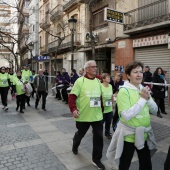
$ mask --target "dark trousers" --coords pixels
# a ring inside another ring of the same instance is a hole
[[[76,127],[78,130],[75,134],[73,140],[73,148],[76,149],[78,148],[83,137],[84,137],[90,126],[92,126],[93,130],[93,147],[92,160],[97,161],[98,161],[102,158],[103,142],[103,121],[91,122],[77,122],[76,120]]]
[[[25,104],[26,102],[29,106],[30,102],[30,96],[25,95]]]
[[[114,112],[112,123],[113,131],[115,131],[117,127],[117,124],[119,120],[118,110],[117,103],[115,106],[115,114]]]
[[[0,91],[2,104],[3,106],[7,106],[7,99],[9,87],[0,87]]]
[[[16,85],[12,85],[11,88],[11,96],[15,95],[14,94],[14,86]]]
[[[113,116],[113,112],[108,112],[110,113],[104,113],[103,116],[103,123],[105,123],[105,135],[110,135],[110,131],[111,121]]]
[[[64,89],[62,90],[62,94],[63,98],[66,102],[68,102],[68,98],[67,89],[69,86],[68,86],[64,87]]]
[[[20,106],[20,111],[22,111],[25,105],[25,94],[20,94],[22,95],[17,95],[16,98],[17,110]]]
[[[31,94],[32,97],[34,97],[35,89],[33,83],[31,83],[32,88],[33,90]]]
[[[164,98],[162,98],[156,99],[155,97],[155,101],[158,107],[158,114],[160,114],[160,110],[162,112],[165,112],[165,105]]]
[[[170,170],[170,146],[168,152],[165,163],[164,164],[164,170]]]
[[[39,101],[42,95],[42,109],[45,109],[46,101],[47,94],[46,91],[38,91],[36,94],[36,100],[35,105],[38,106],[39,102]]]
[[[132,157],[133,159],[134,151],[136,150],[138,155],[139,161],[139,170],[152,170],[152,166],[151,161],[150,151],[148,147],[147,142],[145,142],[144,148],[140,150],[137,149],[134,145],[134,143],[126,142],[124,142],[124,146],[122,154],[120,159],[119,170],[129,170],[129,168],[131,163]]]
[[[57,91],[56,98],[61,99],[61,97],[60,90],[59,90],[56,88]]]

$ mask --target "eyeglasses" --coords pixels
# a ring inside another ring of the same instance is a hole
[[[90,66],[86,68],[93,68],[93,69],[98,67],[96,66]]]

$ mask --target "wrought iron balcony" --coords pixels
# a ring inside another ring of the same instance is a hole
[[[41,55],[49,53],[48,52],[47,45],[43,45],[45,46],[40,47],[40,53]]]
[[[40,28],[44,29],[50,26],[51,24],[50,23],[50,19],[49,14],[46,14],[45,18],[43,18],[40,24]]]
[[[72,43],[71,40],[71,35],[67,35],[69,36],[66,36],[64,40],[63,40],[61,44],[60,43],[60,39],[58,39],[50,43],[49,43],[48,47],[48,51],[51,52],[56,51],[57,48],[59,48],[59,50],[65,49],[67,48],[71,48]],[[74,41],[74,46],[78,46],[81,45],[80,36],[81,38],[80,34],[75,34]],[[60,48],[59,46],[60,44]]]
[[[54,41],[50,43],[49,43],[48,47],[48,51],[51,52],[55,51],[59,46],[61,41],[62,40],[58,39]]]
[[[155,2],[147,5],[130,11],[126,13],[125,12],[124,21],[124,33],[131,34],[132,34],[143,31],[156,29],[157,28],[165,27],[169,25],[170,25],[170,13],[169,4],[169,0],[159,0]]]
[[[63,7],[63,11],[66,12],[67,11],[76,5],[81,1],[79,0],[70,0],[70,1],[66,3]]]
[[[49,14],[53,15],[50,17],[50,21],[52,22],[59,19],[62,15],[63,11],[63,6],[61,4],[57,6],[49,12],[51,13]]]

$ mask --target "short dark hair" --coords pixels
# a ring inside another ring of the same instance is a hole
[[[138,66],[142,68],[143,71],[143,67],[144,67],[142,62],[138,61],[134,61],[130,63],[126,66],[125,71],[126,75],[130,75],[130,74],[133,68],[134,69],[138,67]]]
[[[70,70],[74,73],[76,73],[76,70],[74,69]]]

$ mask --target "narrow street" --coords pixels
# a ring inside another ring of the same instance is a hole
[[[91,128],[83,139],[79,149],[79,154],[76,156],[71,152],[73,136],[76,130],[74,121],[69,111],[68,106],[57,100],[50,94],[47,99],[47,112],[42,111],[40,105],[38,110],[35,110],[34,105],[35,99],[31,97],[31,107],[26,107],[25,113],[21,114],[15,111],[16,106],[14,100],[12,101],[9,95],[9,111],[7,112],[0,110],[0,170],[70,170],[93,170],[97,169],[91,164],[92,138]],[[152,161],[153,163],[153,170],[163,170],[163,166],[170,142],[170,110],[166,109],[169,115],[163,115],[162,119],[155,117],[157,116],[152,115],[152,124],[158,144],[158,152],[154,156]],[[105,155],[110,141],[104,137],[104,147],[102,160],[105,165],[107,170],[115,169],[116,165],[115,164],[111,165],[108,161]],[[130,170],[138,170],[138,161],[135,155]]]

